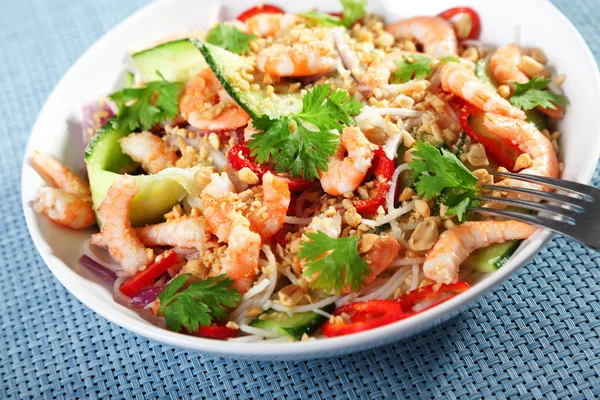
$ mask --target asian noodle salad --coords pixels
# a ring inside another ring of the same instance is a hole
[[[366,0],[341,0],[343,12],[327,14],[314,9],[294,15],[272,5],[258,5],[229,22],[212,21],[206,31],[187,32],[131,53],[135,70],[126,74],[123,88],[84,107],[83,132],[88,183],[48,155],[34,151],[30,163],[51,185],[40,190],[34,209],[57,224],[74,229],[98,228],[82,246],[81,267],[112,286],[115,300],[133,309],[152,322],[173,331],[197,336],[243,342],[280,342],[339,336],[363,331],[413,316],[467,290],[481,275],[499,269],[536,229],[520,222],[490,218],[472,207],[507,207],[501,203],[486,203],[479,198],[483,194],[499,198],[515,196],[501,187],[539,187],[535,185],[496,175],[508,171],[558,178],[564,166],[558,161],[560,132],[551,129],[563,115],[566,99],[559,90],[565,75],[555,75],[543,50],[514,44],[492,47],[479,39],[482,26],[476,10],[464,7],[451,9],[434,16],[410,16],[394,22],[366,13]]]

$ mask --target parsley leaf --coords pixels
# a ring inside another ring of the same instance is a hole
[[[109,98],[116,102],[119,107],[116,118],[112,121],[115,128],[133,131],[140,127],[145,130],[149,129],[158,122],[175,117],[178,112],[178,96],[183,88],[182,84],[178,82],[167,82],[158,70],[157,73],[162,79],[162,81],[147,82],[143,88],[125,88],[110,95]]]
[[[347,29],[357,20],[365,16],[366,14],[366,10],[367,0],[340,0],[343,7],[343,14],[342,23]]]
[[[529,82],[522,84],[514,82],[515,90],[510,98],[510,103],[515,106],[524,110],[530,110],[538,106],[544,107],[545,108],[556,109],[556,104],[565,104],[568,102],[565,96],[553,93],[546,89],[551,80],[538,77],[534,77]]]
[[[342,131],[344,127],[355,123],[353,116],[361,112],[362,104],[349,95],[345,90],[337,89],[332,92],[329,83],[315,87],[304,95],[302,111],[297,114],[273,119],[265,115],[253,120],[253,126],[262,132],[255,134],[249,142],[249,147],[259,163],[267,162],[272,156],[277,172],[288,172],[294,177],[302,175],[305,179],[313,180],[318,177],[318,169],[326,172],[328,157],[335,153],[339,144],[339,135],[332,130]]]
[[[297,14],[302,17],[310,20],[327,27],[343,26],[342,18],[325,13],[314,11],[308,11]]]
[[[409,57],[403,56],[403,60],[395,60],[394,62],[398,68],[397,70],[392,73],[392,83],[405,83],[413,79],[422,79],[431,75],[432,71],[430,67],[431,59],[425,56],[413,55]]]
[[[234,26],[226,24],[218,24],[209,31],[206,38],[206,41],[211,44],[221,47],[234,53],[239,54],[250,50],[249,42],[253,40],[256,36],[244,33]]]
[[[451,151],[443,148],[439,150],[427,142],[417,142],[415,145],[416,151],[411,154],[416,157],[409,164],[409,168],[415,175],[417,194],[429,199],[437,195],[441,195],[441,203],[448,207],[446,215],[457,215],[461,222],[465,219],[468,206],[476,204],[473,198],[477,191],[476,184],[478,180]]]
[[[359,238],[355,235],[344,238],[331,238],[320,230],[316,233],[308,233],[307,237],[312,240],[302,242],[298,255],[300,259],[307,259],[306,268],[302,275],[306,277],[312,277],[311,286],[328,291],[333,291],[337,294],[349,287],[353,291],[358,292],[370,273],[367,262],[358,253],[357,246]]]
[[[206,326],[210,325],[213,320],[223,319],[228,313],[227,307],[236,307],[242,297],[237,290],[229,288],[233,283],[232,279],[222,275],[203,281],[193,283],[183,290],[179,291],[185,283],[189,274],[182,274],[173,279],[158,296],[160,303],[159,313],[164,316],[167,326],[175,332],[179,332],[183,326],[188,332],[194,332],[198,330],[199,325]]]

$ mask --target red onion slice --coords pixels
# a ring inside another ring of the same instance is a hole
[[[131,298],[131,305],[136,306],[145,306],[151,303],[157,299],[159,294],[165,289],[165,285],[160,285],[160,286],[148,288],[143,289],[132,297]]]
[[[95,261],[86,255],[83,255],[79,260],[79,264],[81,265],[96,276],[109,285],[113,285],[117,277],[116,273],[108,269]]]

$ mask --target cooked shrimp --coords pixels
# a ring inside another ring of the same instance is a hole
[[[92,235],[92,243],[107,247],[112,258],[121,263],[125,271],[132,275],[140,269],[153,261],[153,253],[151,249],[147,249],[138,238],[135,231],[131,226],[129,218],[131,202],[138,191],[135,181],[131,177],[125,176],[113,184],[109,189],[105,198],[101,203],[98,209],[98,216],[102,224],[100,234]]]
[[[433,247],[427,255],[423,268],[426,277],[436,282],[448,284],[457,282],[459,266],[474,250],[485,247],[493,243],[502,243],[509,240],[519,240],[527,238],[536,231],[536,227],[515,221],[508,221],[489,220],[469,222],[454,227],[442,233]]]
[[[252,284],[258,272],[258,262],[261,243],[261,239],[259,235],[249,230],[248,227],[238,225],[232,229],[229,243],[225,253],[225,258],[223,262],[223,272],[233,279],[234,283],[232,286],[244,294]]]
[[[509,140],[519,148],[523,152],[528,154],[532,161],[531,166],[520,171],[519,173],[555,178],[559,176],[559,165],[557,157],[551,142],[531,124],[523,121],[505,117],[501,115],[485,113],[483,125],[493,134],[505,140]],[[502,185],[543,189],[539,185],[514,179],[506,179],[502,181]],[[546,188],[543,190],[550,190]]]
[[[301,18],[293,14],[287,14],[264,13],[262,14],[258,14],[247,19],[245,22],[248,33],[261,37],[273,36],[282,31],[286,31],[291,27],[301,21]]]
[[[261,51],[257,56],[257,66],[260,71],[276,76],[285,77],[295,77],[308,76],[326,73],[335,69],[339,59],[335,55],[332,43],[325,41],[315,41],[315,42],[304,44],[296,44],[289,46],[279,44],[273,45]]]
[[[515,87],[510,83],[515,82],[522,84],[529,82],[529,77],[519,69],[519,65],[524,54],[523,50],[518,46],[514,44],[509,44],[496,50],[490,59],[490,68],[494,79],[500,83],[508,85],[512,91]],[[564,114],[563,106],[555,103],[555,109],[540,107],[535,107],[552,118],[562,118]]]
[[[220,174],[213,173],[210,177],[211,181],[206,187],[201,194],[201,198],[203,207],[203,212],[207,225],[212,233],[216,235],[221,242],[228,242],[234,226],[241,225],[249,227],[250,223],[242,214],[242,213],[234,208],[235,204],[239,201],[239,197],[228,175],[224,171]]]
[[[140,133],[133,133],[126,137],[120,140],[121,148],[123,152],[131,157],[135,161],[140,163],[143,169],[150,174],[155,174],[166,168],[173,167],[178,159],[176,151],[169,146],[159,137],[149,132],[142,132]]]
[[[91,193],[88,185],[70,170],[59,162],[50,156],[34,150],[30,159],[32,165],[40,175],[48,179],[53,186],[75,195],[87,201],[91,201]]]
[[[338,149],[334,155],[329,159],[327,172],[319,171],[321,185],[326,192],[332,195],[342,195],[345,193],[354,191],[358,187],[365,177],[367,172],[371,166],[371,163],[374,153],[375,146],[369,142],[362,132],[356,127],[347,127],[343,131]],[[348,155],[344,156],[347,151]]]
[[[206,226],[204,217],[182,217],[173,220],[153,225],[149,225],[135,229],[136,234],[140,241],[146,246],[175,246],[183,248],[194,248],[199,250],[203,250],[205,245],[210,240],[211,235]]]
[[[409,57],[413,55],[429,57],[427,54],[414,52],[402,51],[394,51],[383,57],[378,57],[373,60],[363,74],[361,80],[363,84],[373,87],[381,87],[389,83],[392,72],[396,70],[397,68],[395,61],[404,59],[402,57]]]
[[[196,75],[186,83],[180,102],[180,110],[182,117],[186,119],[194,128],[205,130],[224,130],[235,129],[246,125],[251,118],[227,93],[223,88],[211,69],[207,67]]]
[[[95,218],[92,206],[90,189],[84,182],[71,171],[59,162],[48,155],[33,151],[31,158],[31,163],[38,173],[50,181],[54,188],[46,187],[39,190],[37,202],[33,207],[35,211],[44,215],[57,224],[76,229],[84,229],[94,224]]]
[[[36,202],[33,207],[35,211],[46,216],[55,223],[74,229],[83,229],[89,227],[95,223],[95,216],[90,202],[84,200],[80,197],[64,190],[50,187],[42,187],[38,193]]]
[[[285,179],[277,177],[269,172],[264,175],[262,179],[263,197],[262,199],[264,212],[260,213],[248,212],[246,216],[250,223],[250,229],[260,235],[263,241],[267,240],[280,230],[283,225],[285,217],[287,213],[290,202],[290,193],[288,183]]]
[[[371,272],[369,276],[366,280],[366,284],[370,283],[392,263],[397,257],[402,247],[397,240],[390,236],[380,236],[371,249],[361,256],[369,263],[368,269],[369,268]]]
[[[440,75],[443,90],[455,94],[479,109],[488,112],[495,113],[518,119],[524,120],[526,116],[524,112],[510,104],[507,100],[503,98],[493,89],[481,82],[475,75],[473,71],[463,64],[451,62],[453,63],[447,63],[442,67]]]
[[[423,45],[424,52],[435,57],[441,57],[457,55],[457,39],[452,24],[440,17],[414,17],[408,19],[399,21],[385,27],[385,30],[390,33],[396,38],[413,38]]]

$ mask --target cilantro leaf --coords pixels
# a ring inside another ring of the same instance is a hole
[[[269,161],[271,156],[277,172],[288,172],[294,177],[302,175],[305,179],[313,180],[318,177],[318,169],[326,172],[328,157],[335,153],[339,144],[339,135],[332,130],[342,131],[344,127],[355,123],[353,116],[361,112],[362,104],[349,95],[345,90],[337,89],[332,92],[329,83],[315,87],[304,95],[302,111],[297,114],[273,119],[265,115],[253,120],[253,124],[255,128],[263,131],[253,135],[248,147],[252,150],[252,156],[256,156],[256,162],[263,163]]]
[[[218,24],[209,31],[205,40],[209,43],[223,48],[234,53],[239,54],[250,50],[249,42],[253,40],[256,36],[249,34],[247,34],[241,31],[235,26],[226,24]]]
[[[358,292],[365,282],[365,278],[369,276],[368,262],[363,259],[358,252],[357,247],[359,238],[355,235],[344,238],[332,238],[321,231],[314,233],[308,233],[307,237],[312,240],[302,242],[298,255],[300,259],[307,259],[306,268],[302,275],[306,277],[312,277],[311,286],[328,291],[333,291],[337,294],[349,287],[353,291]]]
[[[530,110],[538,106],[544,107],[545,108],[556,109],[556,104],[567,104],[567,100],[565,96],[550,92],[547,88],[551,80],[538,77],[534,77],[529,82],[522,84],[515,82],[513,82],[515,89],[510,98],[510,103],[515,106],[524,110]]]
[[[367,0],[340,0],[343,8],[343,14],[342,23],[347,29],[357,20],[365,16],[366,14],[366,10]]]
[[[117,117],[112,121],[115,128],[133,131],[141,126],[144,130],[149,129],[157,123],[169,118],[173,118],[178,112],[178,96],[183,88],[183,84],[176,82],[172,83],[165,80],[163,76],[157,70],[157,74],[162,78],[162,81],[147,82],[143,88],[125,88],[110,95],[109,98],[116,102],[119,108],[117,112]]]
[[[392,83],[405,83],[413,79],[422,79],[431,75],[432,71],[430,67],[431,59],[425,56],[413,55],[409,57],[403,56],[403,60],[395,60],[394,62],[398,68],[397,70],[392,73]]]
[[[160,304],[159,314],[163,315],[167,325],[172,331],[179,332],[183,326],[189,332],[194,332],[198,330],[199,325],[206,326],[210,325],[213,320],[223,319],[228,313],[227,307],[236,307],[242,297],[237,290],[229,288],[233,284],[233,280],[223,275],[203,281],[193,283],[180,292],[189,274],[182,274],[173,279],[158,296]]]
[[[343,26],[342,18],[325,13],[314,11],[303,12],[297,15],[315,22],[323,26],[330,27]]]
[[[461,222],[465,219],[467,208],[475,204],[473,198],[477,191],[476,184],[478,180],[451,151],[443,148],[439,150],[427,142],[417,142],[415,145],[416,151],[412,153],[416,158],[409,163],[409,168],[415,175],[417,194],[429,199],[437,195],[441,195],[442,203],[449,208],[446,214],[451,215],[456,214]]]

